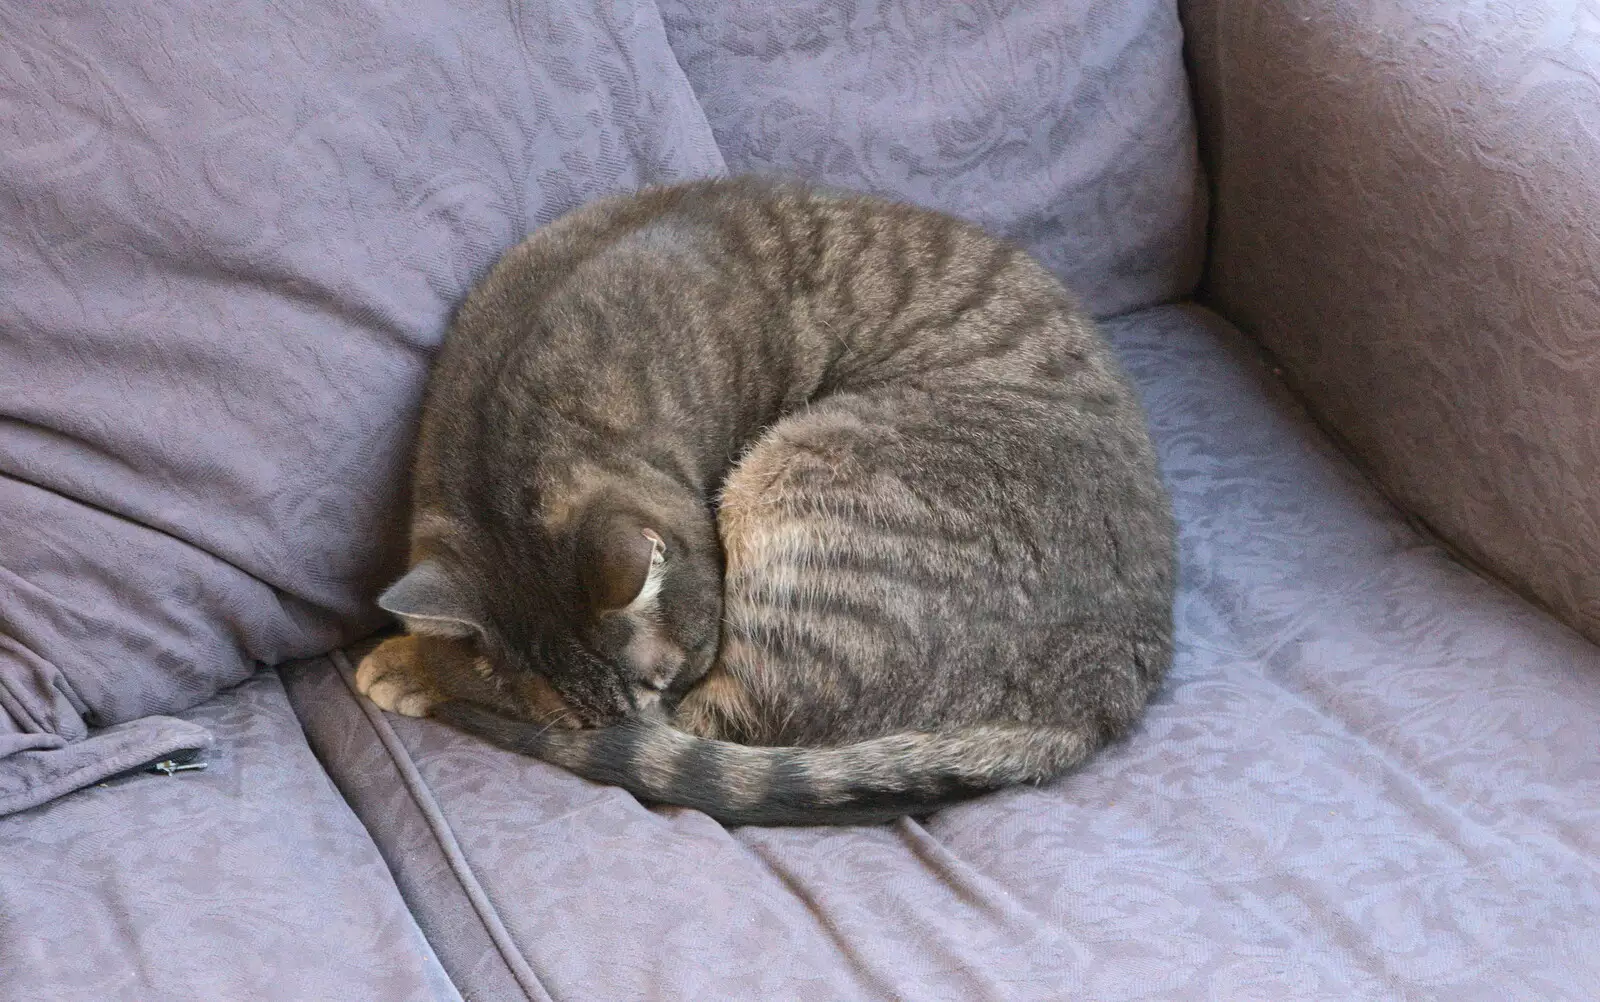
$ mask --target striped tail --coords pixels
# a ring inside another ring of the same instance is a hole
[[[696,808],[726,825],[793,825],[870,824],[918,814],[1003,786],[1044,781],[1082,761],[1103,742],[1099,728],[1079,730],[1008,725],[978,725],[942,732],[904,732],[837,747],[778,747],[752,746],[698,737],[671,726],[663,717],[641,715],[604,728],[584,730],[553,728],[505,717],[471,702],[449,701],[431,709],[434,717],[498,746],[556,764],[588,779],[622,787],[643,801]]]

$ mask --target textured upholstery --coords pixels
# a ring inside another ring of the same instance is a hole
[[[215,735],[215,744],[204,753],[205,770],[121,778],[0,820],[0,1002],[119,1002],[257,1000],[364,1002],[462,1002],[411,914],[367,831],[314,760],[276,674],[263,673],[180,718]]]
[[[0,815],[0,999],[535,1000],[687,999],[1592,1001],[1600,996],[1600,648],[1435,545],[1320,433],[1252,343],[1218,314],[1190,305],[1124,312],[1189,290],[1202,211],[1170,0],[958,4],[926,0],[628,0],[620,3],[295,0],[259,8],[183,2],[130,7],[61,0],[0,8]],[[252,665],[331,647],[379,622],[369,592],[398,557],[400,474],[417,391],[451,304],[502,246],[591,193],[724,168],[790,171],[956,210],[1028,244],[1098,310],[1146,401],[1180,526],[1178,652],[1171,678],[1134,734],[1069,776],[885,827],[731,831],[356,699],[343,652],[249,675]],[[1595,269],[1595,3],[1193,0],[1185,16],[1219,202],[1208,294],[1273,345],[1313,404],[1400,496],[1476,555],[1594,633]],[[95,783],[106,771],[200,744],[209,770]]]
[[[1401,504],[1474,559],[1600,641],[1600,4],[1593,0],[1362,0],[1189,0],[1184,9],[1216,201],[1206,294],[1210,303],[1272,349],[1324,422],[1342,436]]]
[[[29,806],[184,740],[169,715],[247,677],[258,664],[320,654],[383,623],[370,599],[403,558],[403,478],[422,381],[451,309],[502,251],[558,214],[602,193],[723,170],[711,132],[668,47],[652,1],[486,5],[468,0],[304,0],[231,6],[191,0],[132,6],[67,0],[0,6],[0,810]]]
[[[1185,297],[1193,291],[1201,258],[1205,207],[1196,161],[1194,123],[1181,57],[1182,35],[1171,0],[1011,0],[1003,4],[952,3],[938,0],[659,0],[669,40],[702,104],[730,170],[783,173],[909,200],[962,215],[1024,245],[1057,273],[1100,316]]]

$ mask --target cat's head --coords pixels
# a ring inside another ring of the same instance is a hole
[[[639,505],[602,493],[553,522],[532,519],[514,531],[466,530],[456,521],[434,518],[436,530],[417,551],[423,557],[379,598],[379,605],[403,621],[411,633],[456,638],[475,647],[481,670],[515,681],[535,673],[549,682],[580,726],[598,726],[661,702],[669,707],[709,669],[718,643],[721,612],[721,559],[710,514],[700,505]]]

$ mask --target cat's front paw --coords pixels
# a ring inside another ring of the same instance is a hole
[[[404,636],[387,639],[364,658],[357,669],[355,680],[357,690],[382,709],[407,716],[418,717],[426,716],[431,708],[442,699],[434,687],[421,657],[417,637]]]

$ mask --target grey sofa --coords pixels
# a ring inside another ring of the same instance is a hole
[[[212,4],[100,5],[57,2],[0,9],[0,999],[1320,999],[1600,999],[1600,52],[1600,10],[1589,0],[1445,3],[1416,0],[1088,0],[959,5],[901,0],[526,0],[500,8],[449,0],[302,0],[254,9]],[[370,598],[399,562],[404,460],[421,383],[451,306],[501,249],[586,198],[652,181],[744,170],[778,171],[891,194],[967,215],[1030,247],[1094,308],[1145,397],[1181,527],[1179,657],[1138,732],[1070,777],[875,829],[728,829],[491,749],[430,722],[389,717],[353,695],[351,664],[383,623]]]

